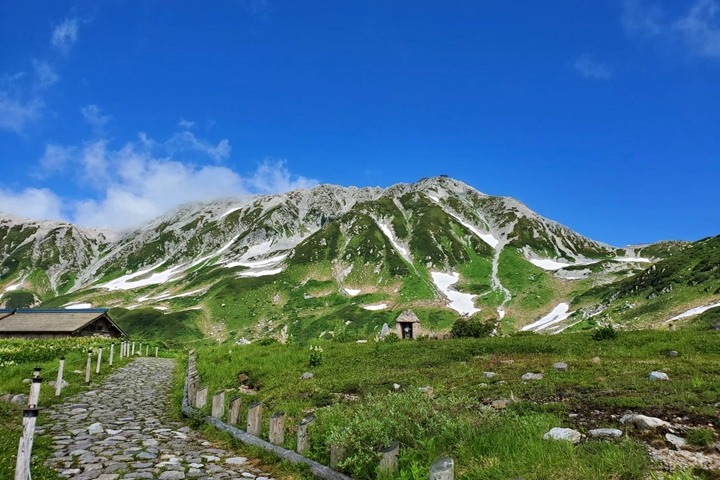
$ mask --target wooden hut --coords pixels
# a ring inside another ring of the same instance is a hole
[[[0,309],[0,338],[50,339],[76,337],[92,337],[115,338],[126,336],[125,332],[112,320],[105,309],[55,309],[51,310],[35,309]]]
[[[396,333],[399,339],[416,339],[422,334],[422,330],[419,318],[416,315],[412,310],[406,310],[400,314],[396,320]]]

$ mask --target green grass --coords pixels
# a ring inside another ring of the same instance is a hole
[[[720,335],[709,336],[706,331],[690,329],[673,332],[650,331],[620,332],[615,340],[598,342],[585,333],[550,336],[523,334],[502,338],[357,344],[314,340],[310,344],[323,347],[321,366],[310,367],[308,343],[207,347],[198,349],[198,366],[203,385],[209,385],[211,393],[225,388],[231,397],[242,372],[250,377],[248,385],[259,392],[242,400],[244,405],[262,399],[266,412],[286,411],[288,430],[286,447],[293,448],[295,425],[311,410],[319,418],[312,434],[312,458],[327,463],[330,443],[344,445],[351,455],[342,468],[357,478],[374,478],[376,461],[374,450],[391,440],[400,440],[404,451],[401,462],[403,478],[421,478],[436,456],[449,455],[456,459],[458,479],[488,478],[634,479],[647,477],[651,467],[641,443],[631,439],[618,443],[589,441],[575,447],[561,443],[541,441],[541,435],[553,426],[566,426],[582,430],[617,425],[617,416],[628,410],[664,418],[688,415],[690,425],[706,425],[718,416],[715,404],[720,396]],[[519,401],[500,413],[487,407],[494,400],[513,396]],[[649,371],[666,369],[671,382],[652,382],[646,379]],[[528,371],[543,372],[545,379],[526,383],[519,378]],[[563,360],[571,366],[568,372],[554,371],[552,363]],[[418,387],[432,386],[434,399],[418,393]],[[499,375],[491,381],[482,377],[482,371],[494,371]],[[578,413],[585,418],[582,423],[569,418],[567,413]],[[315,374],[312,380],[298,379],[305,370]],[[670,349],[682,352],[679,357],[667,357]],[[590,361],[595,356],[602,358],[598,365]],[[512,364],[500,363],[501,359],[514,359]],[[393,383],[401,385],[399,393],[394,390]]]

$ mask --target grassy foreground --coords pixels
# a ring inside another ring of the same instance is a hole
[[[242,382],[256,394],[243,394],[242,419],[248,404],[261,399],[264,404],[265,436],[269,414],[282,409],[287,415],[286,447],[294,448],[296,424],[311,411],[318,419],[311,433],[311,457],[327,465],[330,443],[347,448],[348,455],[339,468],[357,478],[376,478],[377,449],[395,439],[402,445],[400,478],[427,478],[427,469],[439,456],[448,455],[456,461],[456,477],[464,479],[648,479],[655,468],[635,432],[618,423],[618,416],[628,411],[660,417],[669,421],[679,416],[688,427],[706,428],[717,421],[720,392],[720,335],[706,330],[689,329],[675,332],[647,331],[621,332],[615,340],[596,341],[587,333],[546,336],[521,334],[505,338],[405,342],[357,343],[313,342],[322,352],[306,344],[202,347],[198,352],[198,366],[203,385],[210,386],[210,396],[223,388],[228,399],[239,392],[241,373],[250,378]],[[542,434],[557,426],[574,428],[586,433],[590,428],[613,427],[626,430],[627,435],[615,442],[588,440],[574,447],[567,442],[542,441]],[[666,371],[672,380],[668,382],[652,382],[646,376],[653,370]],[[523,381],[520,377],[527,372],[544,373],[543,380]],[[500,411],[489,405],[497,399],[515,399]],[[551,366],[558,361],[568,362],[569,372],[557,371]],[[644,435],[644,442],[662,442],[661,438]],[[315,374],[312,379],[300,380],[305,371]],[[482,375],[488,370],[498,374],[490,380]],[[680,353],[675,358],[667,355],[672,350]]]

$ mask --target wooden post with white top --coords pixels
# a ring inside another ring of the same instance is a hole
[[[30,480],[30,463],[32,452],[33,441],[38,413],[37,405],[33,405],[23,411],[23,434],[20,439],[19,443],[14,480]]]
[[[88,353],[85,376],[85,381],[86,385],[89,385],[90,381],[90,375],[92,358],[92,349],[88,349]]]
[[[99,347],[97,359],[96,368],[96,374],[99,374],[100,372],[101,363],[102,355],[102,350],[103,350],[102,346],[100,347]]]
[[[111,366],[113,365],[114,349],[114,343],[111,343],[110,349],[109,360],[109,366]]]
[[[56,378],[55,395],[56,397],[60,396],[61,390],[62,390],[63,376],[64,365],[65,359],[64,357],[60,357],[58,371],[57,380]]]

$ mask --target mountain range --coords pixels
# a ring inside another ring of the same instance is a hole
[[[207,336],[220,340],[293,335],[301,339],[329,335],[369,336],[404,310],[412,307],[428,330],[444,331],[463,315],[496,322],[501,334],[523,329],[556,333],[610,322],[629,327],[657,326],[690,308],[708,306],[720,301],[718,238],[693,243],[674,241],[619,247],[596,242],[534,212],[516,199],[486,195],[459,181],[443,176],[385,188],[361,188],[326,185],[274,195],[233,198],[185,205],[138,228],[122,232],[80,227],[65,222],[28,220],[0,213],[0,302],[6,306],[32,306],[72,308],[107,307],[125,326],[182,338]],[[687,269],[701,271],[688,280]]]

